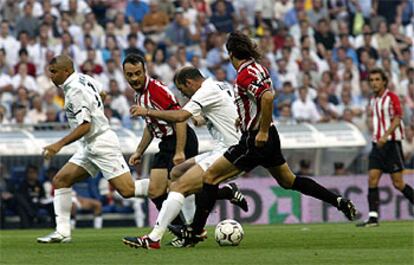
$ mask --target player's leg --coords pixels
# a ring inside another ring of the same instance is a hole
[[[56,214],[56,232],[44,237],[41,237],[36,240],[40,243],[49,243],[68,242],[71,240],[70,235],[71,235],[70,216],[72,204],[72,190],[71,186],[75,183],[83,180],[91,174],[85,168],[72,162],[68,162],[58,172],[53,179],[53,185],[55,188],[53,201],[55,214]]]
[[[101,202],[95,199],[81,197],[77,196],[78,200],[81,206],[81,209],[90,210],[92,210],[94,215],[94,228],[97,229],[101,229],[102,227],[103,222],[102,215],[102,206]]]
[[[319,199],[332,205],[336,207],[344,213],[348,219],[352,220],[356,214],[356,210],[351,202],[333,193],[310,178],[303,177],[299,176],[295,176],[290,169],[286,162],[282,164],[283,165],[266,168],[275,179],[283,188],[296,190],[306,195]]]
[[[392,172],[391,177],[393,182],[393,186],[397,189],[402,192],[405,197],[409,200],[411,204],[414,204],[414,195],[413,188],[408,184],[404,182],[402,171],[397,172],[393,173]]]
[[[196,210],[193,222],[191,226],[192,230],[195,235],[201,234],[204,228],[207,221],[208,216],[213,208],[217,199],[218,188],[218,184],[236,175],[243,171],[233,165],[225,156],[221,156],[204,172],[203,177],[203,183],[202,190],[196,194]]]
[[[132,247],[155,248],[160,248],[160,241],[168,226],[179,214],[183,205],[185,195],[193,193],[201,188],[202,183],[201,179],[201,175],[203,172],[202,168],[197,165],[194,165],[175,181],[170,184],[170,191],[167,198],[163,203],[156,221],[154,228],[148,236],[136,237],[125,237],[122,242]]]
[[[370,169],[368,172],[368,194],[367,198],[369,207],[369,212],[368,219],[362,222],[357,224],[358,227],[365,227],[378,226],[379,212],[379,194],[378,185],[382,174],[382,170],[378,169]]]

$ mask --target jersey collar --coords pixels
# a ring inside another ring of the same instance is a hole
[[[237,70],[238,74],[239,73],[245,68],[254,62],[254,60],[252,59],[250,59],[248,60],[242,64],[241,64]]]
[[[76,78],[77,74],[76,72],[73,72],[65,81],[61,86],[63,89],[65,93],[70,87],[69,86],[69,84]]]

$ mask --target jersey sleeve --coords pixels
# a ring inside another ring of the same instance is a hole
[[[403,115],[403,114],[400,101],[399,98],[396,94],[392,93],[389,93],[390,97],[392,106],[391,113],[392,117],[402,117]]]
[[[258,101],[261,97],[266,91],[272,91],[272,86],[270,77],[266,71],[259,71],[256,69],[252,69],[246,68],[243,72],[237,79],[237,82],[239,86],[252,96]]]
[[[221,95],[219,93],[218,94],[216,89],[212,88],[200,88],[191,98],[188,102],[183,108],[184,110],[188,111],[194,116],[201,115],[204,109],[214,105],[218,103],[220,100]],[[215,85],[219,85],[217,84],[212,84]]]
[[[76,119],[78,125],[80,125],[86,121],[87,122],[91,122],[91,113],[92,107],[91,100],[87,97],[86,93],[81,90],[83,89],[77,89],[74,93],[71,98],[71,102],[73,110],[73,113]]]
[[[181,108],[177,100],[173,94],[166,88],[162,87],[163,86],[154,85],[149,91],[150,95],[150,99],[151,103],[159,109],[162,110],[177,110],[181,109]]]

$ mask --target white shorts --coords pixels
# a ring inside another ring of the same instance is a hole
[[[109,180],[131,171],[124,158],[121,151],[119,141],[116,135],[113,131],[109,130],[108,131],[96,137],[92,142],[85,144],[70,158],[69,162],[73,163],[85,169],[92,177],[96,176],[99,171],[101,171],[105,179]]]
[[[228,148],[220,148],[222,149],[215,150],[198,155],[194,157],[196,163],[205,171],[221,156],[224,154],[227,149]]]

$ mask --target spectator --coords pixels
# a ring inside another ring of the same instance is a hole
[[[102,211],[102,204],[99,200],[92,198],[83,197],[79,195],[74,191],[72,193],[72,198],[71,221],[71,227],[73,230],[76,226],[76,219],[77,211],[81,210],[92,211],[93,213],[93,227],[96,229],[102,229],[103,224]]]
[[[176,49],[173,46],[173,44],[178,45],[189,45],[192,43],[191,36],[188,25],[186,23],[183,14],[183,9],[181,8],[177,8],[175,13],[174,20],[170,23],[166,29],[165,34],[165,38],[166,36],[165,42],[172,52]]]
[[[334,176],[344,176],[349,174],[346,169],[343,162],[335,162],[334,165]]]
[[[321,117],[319,120],[321,122],[328,122],[339,119],[339,115],[335,105],[329,102],[328,98],[328,94],[325,92],[319,91],[316,101],[316,107]]]
[[[313,176],[312,168],[311,167],[311,161],[307,159],[301,159],[299,162],[299,169],[295,174],[295,175],[300,176]]]
[[[108,93],[111,99],[110,108],[114,110],[123,118],[128,116],[129,114],[129,106],[128,102],[126,98],[121,92],[116,81],[117,80],[111,79],[109,82],[109,93]]]
[[[1,71],[10,74],[12,74],[12,72],[8,70],[6,65],[13,65],[17,63],[19,42],[18,44],[18,42],[14,37],[10,35],[10,25],[8,21],[4,19],[1,23],[0,28],[0,46],[2,49],[2,54],[1,56],[3,57],[0,65]],[[3,62],[4,57],[6,57],[4,61]]]
[[[410,125],[412,126],[407,126],[405,129],[405,137],[402,141],[402,146],[405,163],[405,166],[410,169],[414,169],[414,125]]]
[[[19,57],[19,59],[18,63],[14,66],[15,72],[15,73],[19,72],[19,66],[22,64],[26,64],[27,68],[27,72],[30,76],[35,77],[36,77],[36,67],[33,63],[29,61],[29,56],[28,52],[26,48],[21,48],[18,53]]]
[[[149,12],[149,8],[147,4],[143,1],[139,0],[128,0],[128,1],[125,12],[126,16],[131,23],[133,21],[141,23],[145,15]]]
[[[23,87],[26,89],[31,92],[38,92],[38,86],[34,78],[28,74],[28,69],[27,64],[23,63],[21,63],[18,68],[18,72],[17,73],[12,79],[12,84],[16,91],[18,87]]]
[[[292,104],[292,113],[294,118],[299,122],[318,122],[321,118],[321,117],[314,102],[309,99],[308,94],[308,89],[305,87],[300,87],[299,90],[299,98],[296,99]]]
[[[32,15],[33,11],[33,6],[30,2],[26,2],[24,5],[23,12],[22,16],[17,20],[15,30],[18,34],[22,31],[26,31],[28,34],[30,38],[34,38],[36,36],[38,32],[39,24],[40,24],[38,18],[37,18]]]
[[[317,50],[319,54],[324,54],[325,50],[331,50],[334,48],[335,42],[335,37],[334,33],[330,30],[328,22],[326,19],[320,19],[318,22],[317,29],[315,32],[314,36],[317,47]]]
[[[140,56],[145,57],[145,56],[144,52],[137,48],[137,35],[133,34],[128,34],[127,41],[128,39],[128,46],[126,49],[125,48],[123,53],[125,57],[126,56],[131,53],[139,54]]]
[[[288,104],[282,104],[278,111],[279,111],[279,116],[276,120],[278,124],[285,125],[290,125],[297,124],[297,123],[292,114],[291,106]]]
[[[54,211],[52,203],[44,204],[42,203],[46,196],[45,191],[39,179],[38,167],[33,165],[28,165],[26,169],[26,175],[15,196],[17,203],[16,210],[20,218],[22,228],[30,228],[34,226],[34,221],[40,221],[39,209],[44,209],[48,212],[48,217],[52,226],[54,225]]]
[[[151,0],[149,6],[150,10],[144,17],[142,23],[142,29],[145,34],[155,41],[159,41],[163,39],[165,30],[169,23],[169,18],[167,14],[159,9],[159,5],[157,0]]]
[[[226,4],[224,0],[217,0],[216,3],[216,11],[213,11],[213,15],[210,19],[211,22],[219,32],[229,33],[234,31],[233,19],[232,16],[228,16],[227,8]]]
[[[46,113],[43,108],[41,96],[35,95],[32,99],[32,106],[27,115],[28,118],[35,124],[44,122],[46,119]]]

